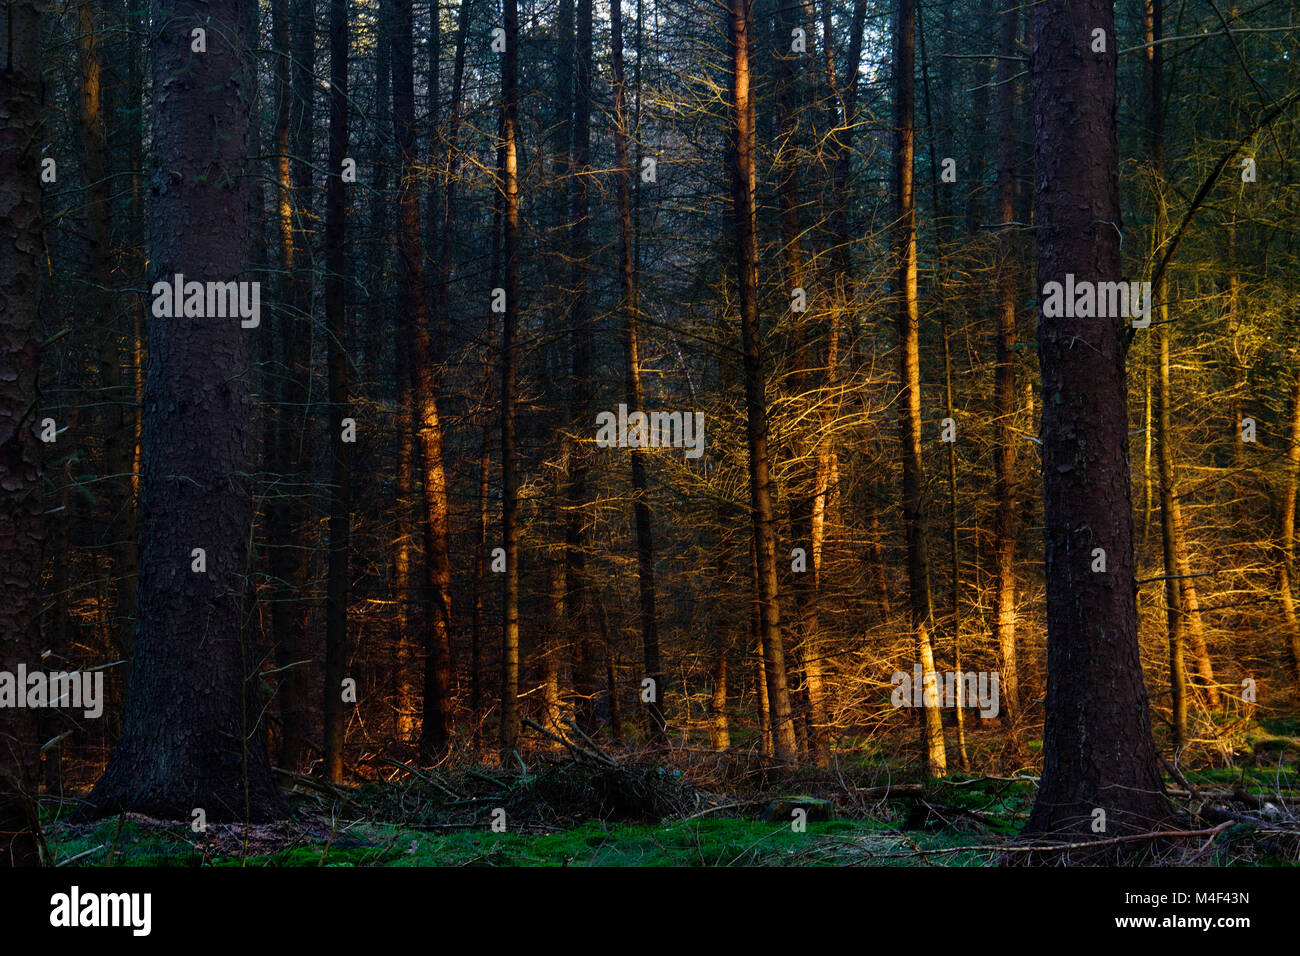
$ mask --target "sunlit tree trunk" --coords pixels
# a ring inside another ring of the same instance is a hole
[[[775,757],[790,761],[797,754],[780,625],[775,546],[775,520],[771,489],[767,407],[757,301],[757,250],[755,228],[755,139],[753,103],[751,99],[752,27],[752,0],[730,0],[729,39],[732,61],[731,114],[732,136],[732,217],[736,241],[737,277],[744,370],[750,492],[756,557],[756,592]]]
[[[429,604],[429,625],[425,646],[425,669],[423,713],[420,741],[420,758],[428,763],[440,758],[451,744],[451,582],[448,487],[443,458],[443,429],[437,402],[433,356],[429,333],[424,286],[423,247],[419,211],[420,174],[416,152],[413,80],[411,0],[391,0],[393,87],[393,118],[401,162],[398,213],[400,279],[398,313],[404,324],[405,344],[410,354],[411,404],[417,441],[425,574],[424,587]]]
[[[926,688],[936,679],[931,632],[933,618],[924,501],[924,478],[921,454],[921,390],[920,385],[916,215],[914,201],[914,78],[915,0],[900,0],[895,37],[896,88],[894,161],[897,214],[894,230],[894,253],[897,260],[896,294],[899,341],[900,406],[899,417],[903,463],[903,515],[907,539],[910,621]],[[946,759],[940,711],[924,698],[922,729],[927,774],[938,777],[946,774]]]
[[[1011,6],[1002,12],[998,81],[998,150],[997,189],[998,211],[997,338],[994,407],[997,437],[994,458],[996,512],[994,553],[995,567],[995,624],[998,642],[1001,714],[1013,737],[1020,705],[1015,612],[1016,592],[1015,569],[1016,522],[1015,421],[1016,414],[1015,367],[1017,294],[1014,229],[1009,225],[1014,219],[1014,169],[1015,155],[1014,126],[1015,88],[1012,81],[1019,10]]]
[[[500,734],[500,754],[502,765],[508,763],[515,749],[519,731],[518,701],[519,685],[519,591],[518,488],[516,434],[516,340],[518,329],[519,261],[519,200],[517,170],[518,91],[518,16],[516,0],[503,0],[503,20],[506,49],[502,57],[502,148],[504,152],[502,181],[505,276],[505,307],[501,348],[502,404],[501,432],[502,452],[502,534],[506,565],[503,589],[502,690]]]
[[[805,55],[791,50],[798,9],[791,5],[778,7],[774,54],[777,60],[776,104],[777,122],[777,186],[785,299],[791,303],[796,289],[802,289],[807,311],[790,313],[790,338],[795,361],[789,383],[795,396],[803,396],[810,383],[809,368],[813,363],[809,341],[809,317],[825,307],[814,298],[805,268],[799,208],[801,186],[800,127],[802,108],[796,62]],[[817,618],[817,568],[820,560],[826,484],[829,459],[826,443],[818,436],[813,439],[811,448],[794,447],[797,473],[789,504],[791,527],[796,543],[805,550],[810,567],[794,576],[796,639],[794,658],[804,677],[798,726],[808,756],[822,766],[829,761],[824,735],[823,692]]]

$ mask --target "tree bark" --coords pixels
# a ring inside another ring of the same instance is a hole
[[[271,637],[279,672],[276,693],[280,719],[279,765],[294,772],[299,768],[306,750],[308,673],[303,661],[310,653],[306,645],[306,605],[300,600],[308,566],[301,545],[305,517],[298,490],[299,449],[306,420],[307,388],[303,371],[308,303],[302,274],[310,257],[301,223],[310,208],[310,176],[295,175],[295,151],[303,146],[301,113],[311,105],[297,102],[303,91],[302,70],[293,71],[294,51],[313,45],[298,38],[305,27],[300,23],[291,31],[290,0],[272,0],[272,16],[276,109],[275,136],[279,253],[279,321],[265,331],[272,338],[273,379],[269,389],[275,405],[266,431],[267,459],[275,483],[268,493],[265,518],[270,585]],[[297,154],[297,167],[310,166],[310,155]]]
[[[1016,294],[1015,232],[1009,224],[1014,220],[1014,162],[1015,158],[1013,70],[1019,10],[1011,6],[1002,12],[1000,48],[1001,58],[998,62],[998,168],[997,172],[998,220],[1002,224],[998,234],[997,335],[994,410],[996,433],[994,494],[996,502],[994,557],[995,563],[995,620],[999,657],[1002,719],[1014,742],[1020,703],[1015,614],[1016,589],[1015,572],[1016,516],[1015,431],[1016,399],[1015,394]]]
[[[519,202],[517,169],[518,87],[518,13],[516,0],[503,0],[503,19],[506,48],[502,60],[502,178],[505,275],[505,303],[501,351],[502,395],[501,435],[502,449],[502,533],[506,565],[503,587],[502,690],[500,733],[500,760],[507,765],[515,749],[520,727],[518,711],[519,677],[519,591],[518,486],[516,436],[516,341],[518,330],[519,257]]]
[[[1124,318],[1041,317],[1037,328],[1041,377],[1048,656],[1043,775],[1027,831],[1092,835],[1096,808],[1106,811],[1105,835],[1154,827],[1170,812],[1157,766],[1138,646],[1129,472]],[[1077,283],[1120,280],[1116,67],[1118,46],[1110,0],[1044,0],[1036,8],[1031,69],[1035,118],[1039,287],[1073,273]],[[1106,53],[1092,53],[1089,40],[1095,28],[1105,31]],[[1095,572],[1095,547],[1105,549],[1105,572]]]
[[[41,443],[37,435],[42,230],[39,158],[41,81],[40,24],[47,11],[43,0],[13,0],[0,20],[0,559],[4,568],[4,599],[0,601],[0,667],[14,674],[20,664],[33,668],[39,666],[38,621],[42,603],[41,578],[43,552]],[[7,707],[0,710],[0,867],[33,866],[41,864],[37,803],[40,763],[37,710]]]
[[[326,776],[333,783],[342,782],[345,723],[341,694],[347,659],[352,442],[343,440],[343,419],[348,416],[349,386],[346,317],[346,196],[341,167],[348,150],[348,76],[349,35],[346,0],[330,0],[330,130],[326,209],[326,273],[324,285],[327,334],[328,393],[330,406],[329,441],[334,447],[329,517],[326,612],[326,660],[324,696]]]
[[[575,439],[569,439],[564,553],[567,629],[575,645],[574,689],[576,721],[585,733],[595,733],[594,693],[591,598],[587,559],[591,546],[593,495],[589,482],[591,443],[580,436],[591,426],[594,396],[592,365],[593,336],[590,301],[590,231],[592,27],[592,0],[578,0],[574,38],[576,49],[573,96],[572,145],[570,164],[569,254],[571,261],[568,331],[571,383],[568,413]],[[615,46],[621,46],[621,35],[616,25],[613,32]],[[619,13],[611,11],[615,24]]]
[[[757,251],[755,227],[755,138],[753,105],[750,94],[752,53],[752,0],[730,0],[729,41],[733,67],[731,94],[732,152],[732,212],[736,243],[737,275],[744,371],[750,494],[755,548],[755,586],[775,757],[790,761],[796,756],[796,740],[786,676],[785,655],[781,637],[775,547],[775,521],[773,509],[768,441],[768,419],[757,298]]]
[[[820,561],[829,450],[821,436],[815,436],[809,449],[794,448],[796,474],[789,505],[792,534],[798,545],[806,549],[811,567],[794,577],[793,590],[796,612],[797,641],[794,657],[804,677],[798,726],[808,755],[819,767],[830,763],[824,735],[825,726],[817,612],[817,569]],[[802,106],[795,60],[804,55],[791,51],[791,37],[798,21],[794,5],[778,7],[774,54],[778,61],[776,99],[778,126],[775,150],[782,258],[786,301],[790,301],[795,289],[804,289],[805,300],[812,305],[813,293],[807,286],[799,208],[801,184],[800,135],[799,123]],[[804,395],[813,362],[809,345],[809,316],[817,313],[812,309],[789,315],[794,364],[789,384],[796,397]]]
[[[617,213],[619,221],[619,261],[622,307],[624,314],[624,345],[626,368],[625,391],[629,413],[644,410],[638,304],[630,189],[632,172],[628,158],[628,122],[624,66],[621,0],[611,0],[611,52],[614,119]],[[648,483],[645,452],[633,447],[630,454],[633,492],[633,510],[638,566],[638,602],[645,676],[654,682],[654,698],[646,706],[651,741],[660,745],[665,740],[666,722],[662,705],[667,683],[662,664],[659,644],[652,522],[647,496]]]
[[[122,735],[86,805],[85,816],[131,811],[187,821],[195,808],[204,808],[208,821],[278,819],[290,813],[273,781],[260,725],[255,642],[250,627],[252,594],[249,547],[253,494],[249,475],[250,331],[232,319],[177,317],[150,322],[144,420],[138,615],[134,662]],[[152,10],[154,174],[151,237],[152,278],[170,283],[176,273],[200,281],[238,281],[247,267],[248,223],[247,180],[243,174],[250,125],[248,23],[239,0],[156,0]],[[206,28],[206,54],[191,51],[191,29]],[[189,120],[209,116],[223,132],[221,138]],[[206,572],[194,571],[195,548],[205,549]]]
[[[1279,590],[1284,616],[1286,632],[1285,636],[1294,677],[1300,681],[1300,621],[1297,616],[1292,583],[1295,577],[1294,548],[1297,494],[1300,490],[1300,366],[1297,366],[1293,388],[1291,418],[1285,462],[1285,477],[1281,507],[1279,551]]]
[[[907,540],[910,618],[925,686],[929,687],[936,678],[931,631],[933,617],[925,509],[923,498],[924,478],[921,450],[921,390],[920,386],[916,216],[914,201],[914,132],[915,0],[900,0],[895,39],[896,86],[894,159],[897,214],[894,230],[894,253],[897,260],[896,294],[899,343],[900,405],[899,418],[903,465],[903,516]],[[946,758],[940,711],[923,694],[922,737],[927,775],[938,777],[946,775]]]
[[[425,649],[426,658],[420,752],[421,761],[434,762],[444,755],[452,740],[451,699],[451,568],[449,550],[449,501],[443,449],[443,429],[436,395],[433,351],[429,335],[424,282],[423,247],[419,208],[420,173],[416,151],[411,0],[392,0],[393,119],[401,163],[398,212],[400,282],[398,312],[405,325],[405,342],[411,358],[411,406],[417,438],[425,574],[424,587],[430,610]]]

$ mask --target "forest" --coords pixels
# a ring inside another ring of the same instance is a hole
[[[0,22],[0,862],[12,866],[721,866],[1300,865],[1300,626],[1295,564],[1300,431],[1300,8],[1288,0],[5,0]]]

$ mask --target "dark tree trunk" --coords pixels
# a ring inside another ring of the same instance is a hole
[[[982,58],[974,65],[974,88],[971,94],[970,139],[972,146],[968,154],[965,179],[967,184],[965,214],[965,227],[968,234],[974,234],[982,227],[985,208],[983,180],[987,161],[987,134],[990,91],[990,82],[993,72],[989,60]],[[983,0],[976,20],[981,24],[993,24],[997,9],[997,0]],[[992,35],[981,31],[978,42],[992,44]]]
[[[270,611],[272,639],[279,674],[276,698],[280,719],[279,764],[290,771],[299,770],[306,748],[308,671],[302,662],[311,655],[306,645],[306,604],[301,600],[307,568],[301,541],[305,516],[297,489],[298,454],[306,418],[307,388],[303,369],[308,305],[304,282],[300,278],[310,257],[301,223],[310,205],[310,175],[303,176],[301,168],[310,164],[310,156],[294,153],[305,144],[299,130],[306,120],[301,115],[308,106],[297,101],[303,91],[302,70],[293,71],[294,51],[304,46],[301,21],[291,28],[289,0],[272,0],[272,15],[276,110],[275,127],[277,225],[280,256],[279,308],[276,322],[263,333],[271,339],[273,365],[270,389],[275,406],[266,433],[266,456],[275,484],[268,493],[265,518],[267,559],[270,571]]]
[[[342,165],[348,149],[347,77],[349,42],[346,0],[330,0],[330,138],[326,206],[326,261],[325,298],[329,403],[329,440],[334,449],[329,517],[326,613],[326,670],[324,694],[326,774],[331,783],[342,781],[345,722],[341,694],[347,658],[350,525],[351,443],[343,441],[343,419],[348,417],[349,383],[346,320],[346,189],[342,177]]]
[[[129,661],[121,678],[129,677],[135,593],[134,497],[131,492],[133,438],[125,413],[130,404],[123,395],[122,352],[117,320],[117,297],[112,291],[114,283],[110,225],[111,150],[106,131],[105,115],[111,112],[114,100],[113,51],[104,54],[103,30],[96,21],[97,0],[81,0],[78,6],[78,52],[81,100],[81,126],[86,186],[87,253],[85,274],[89,282],[84,294],[87,326],[103,339],[98,343],[103,408],[99,410],[99,423],[104,440],[105,503],[110,519],[103,528],[103,541],[112,556],[112,614],[111,638],[119,655]]]
[[[622,306],[625,313],[624,338],[626,369],[626,396],[629,412],[643,410],[644,403],[641,366],[641,352],[630,189],[632,173],[628,155],[628,117],[624,66],[621,0],[611,0],[612,54],[617,214],[619,222],[619,260]],[[637,550],[639,608],[645,676],[654,681],[655,694],[647,709],[651,740],[663,742],[666,728],[663,706],[666,685],[659,645],[652,523],[647,496],[648,485],[645,453],[635,447],[631,452],[634,524]]]
[[[14,0],[0,20],[0,304],[0,485],[0,560],[4,568],[4,596],[0,603],[0,667],[13,674],[21,664],[33,669],[39,666],[37,618],[41,610],[42,510],[41,443],[37,437],[39,320],[42,233],[39,158],[40,144],[38,110],[41,95],[40,23],[46,9],[43,0]],[[40,766],[37,710],[7,707],[0,710],[0,867],[40,865],[36,801]]]
[[[592,369],[593,338],[590,311],[590,283],[588,277],[590,251],[589,226],[591,158],[592,0],[578,0],[575,33],[576,48],[572,121],[570,228],[568,255],[572,257],[568,339],[571,356],[569,414],[574,434],[581,435],[591,425],[594,396]],[[579,440],[569,442],[565,525],[566,629],[575,644],[574,688],[576,721],[583,732],[594,732],[593,681],[594,652],[590,638],[593,632],[587,556],[590,549],[593,495],[589,483],[591,442]],[[613,11],[615,45],[618,41],[617,11]]]
[[[502,690],[500,737],[500,756],[503,765],[509,762],[516,747],[520,724],[518,710],[519,678],[519,575],[518,486],[516,436],[516,340],[518,329],[519,260],[519,199],[517,173],[518,84],[518,14],[516,0],[503,0],[503,18],[506,48],[502,58],[502,176],[505,277],[505,305],[501,351],[502,403],[501,433],[502,451],[502,534],[506,565],[503,588]]]
[[[85,808],[88,816],[130,810],[169,819],[189,819],[193,809],[203,808],[208,820],[275,820],[290,813],[274,783],[264,747],[256,682],[256,644],[249,622],[253,618],[249,545],[253,494],[249,476],[251,331],[232,318],[156,318],[150,324],[144,420],[138,617],[134,661],[122,735]],[[250,125],[248,23],[239,0],[159,0],[153,7],[153,147],[157,158],[151,209],[151,279],[168,281],[178,272],[193,280],[222,282],[243,279],[248,254],[248,181],[242,174]],[[191,29],[206,27],[207,53],[191,51]],[[190,121],[194,116],[212,117],[223,136]],[[205,550],[206,572],[192,571],[196,547]],[[213,167],[230,171],[228,176],[211,176]]]
[[[1038,330],[1041,377],[1048,656],[1043,776],[1027,831],[1092,835],[1095,809],[1106,811],[1106,835],[1153,828],[1170,812],[1159,776],[1138,647],[1129,470],[1124,318],[1051,318],[1043,315]],[[1117,40],[1110,0],[1045,0],[1036,7],[1031,71],[1036,132],[1036,224],[1039,228],[1038,287],[1073,273],[1077,283],[1120,280],[1116,61]],[[1092,30],[1103,29],[1108,40],[1105,54],[1090,52]],[[1105,572],[1096,572],[1095,548],[1105,549]]]
[[[1300,619],[1297,614],[1293,586],[1295,578],[1294,546],[1296,522],[1296,508],[1297,494],[1300,489],[1300,367],[1294,373],[1290,419],[1281,506],[1280,534],[1277,546],[1279,563],[1279,592],[1283,610],[1285,630],[1284,636],[1294,677],[1300,681]]]
[[[449,551],[449,500],[443,453],[443,430],[436,395],[433,354],[428,327],[424,281],[423,250],[419,210],[420,175],[416,150],[413,74],[412,16],[410,0],[392,0],[393,119],[402,164],[398,207],[400,280],[398,311],[405,328],[405,343],[410,355],[411,404],[418,445],[421,511],[426,574],[424,583],[431,613],[426,644],[423,719],[420,742],[421,760],[432,762],[442,756],[451,742],[451,571]]]
[[[445,153],[446,181],[443,193],[442,224],[441,228],[436,315],[441,334],[448,335],[450,327],[450,287],[452,271],[452,246],[456,223],[456,184],[459,167],[459,139],[467,40],[472,6],[471,0],[461,0],[454,57],[450,112],[448,116]],[[443,343],[444,353],[450,343]]]

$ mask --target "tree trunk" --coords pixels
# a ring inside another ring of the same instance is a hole
[[[348,416],[349,388],[346,317],[346,199],[341,167],[348,150],[348,80],[349,32],[347,18],[347,0],[330,0],[330,135],[326,206],[326,259],[325,294],[330,442],[334,447],[329,518],[326,612],[326,658],[324,698],[324,729],[326,776],[333,783],[342,782],[345,723],[341,694],[347,659],[350,526],[351,441],[343,441],[343,419]]]
[[[1106,813],[1105,834],[1152,828],[1167,817],[1169,809],[1157,767],[1138,646],[1129,472],[1124,319],[1040,317],[1038,334],[1041,377],[1048,656],[1043,775],[1027,831],[1092,835],[1096,808]],[[1116,67],[1118,46],[1110,0],[1044,0],[1036,8],[1031,72],[1034,94],[1037,195],[1034,215],[1039,231],[1038,279],[1040,288],[1073,272],[1078,282],[1120,280]],[[1106,32],[1106,53],[1093,53],[1085,44],[1095,28]],[[1105,571],[1095,571],[1096,548],[1104,549]]]
[[[1211,706],[1218,707],[1218,696],[1201,626],[1199,606],[1186,552],[1180,503],[1177,496],[1172,443],[1170,351],[1167,272],[1161,271],[1152,290],[1158,321],[1159,368],[1156,383],[1156,408],[1157,448],[1161,509],[1171,693],[1175,752],[1180,751],[1187,741],[1187,678],[1184,661],[1186,645],[1190,637],[1200,682],[1206,687]],[[1149,100],[1152,161],[1157,201],[1154,248],[1161,253],[1168,240],[1169,230],[1164,181],[1163,89],[1162,0],[1148,0],[1148,63],[1151,84]]]
[[[589,185],[591,174],[591,156],[592,0],[578,0],[575,33],[576,50],[572,123],[572,149],[570,167],[569,255],[571,259],[571,294],[568,323],[572,386],[569,392],[569,418],[574,435],[580,435],[591,426],[594,396],[592,365],[593,336],[590,303]],[[593,495],[589,483],[591,442],[571,439],[566,457],[569,465],[566,499],[565,554],[567,630],[575,644],[575,668],[573,678],[576,702],[575,719],[585,733],[595,733],[594,693],[591,598],[587,559],[591,546]]]
[[[413,79],[412,17],[410,0],[392,0],[393,120],[402,163],[398,204],[400,281],[398,311],[405,325],[405,342],[411,361],[411,405],[417,437],[425,566],[424,588],[431,608],[426,644],[423,716],[420,743],[421,761],[434,762],[445,753],[451,742],[451,568],[449,552],[449,503],[443,451],[443,431],[437,402],[433,354],[428,328],[424,283],[423,248],[419,210],[420,174],[416,152]]]
[[[308,672],[303,661],[311,654],[306,644],[306,606],[301,600],[307,566],[301,546],[304,516],[297,486],[298,454],[306,418],[307,390],[302,365],[306,351],[304,308],[309,308],[300,276],[309,257],[300,220],[308,214],[310,177],[294,176],[294,149],[302,144],[300,113],[307,108],[296,99],[302,93],[301,72],[291,69],[295,51],[304,45],[290,26],[289,0],[272,0],[272,47],[275,55],[277,220],[280,253],[279,320],[264,333],[272,338],[273,379],[269,389],[275,405],[266,433],[268,464],[275,484],[268,493],[265,518],[267,558],[271,576],[270,597],[271,636],[279,675],[276,697],[280,718],[279,765],[294,772],[299,768],[306,751]],[[298,166],[310,165],[310,156],[297,155]]]
[[[986,166],[989,101],[989,87],[993,72],[988,60],[982,58],[975,63],[970,115],[971,125],[970,134],[972,146],[968,153],[965,180],[967,187],[965,213],[965,226],[967,234],[974,235],[984,224],[983,217],[985,209],[983,181]],[[983,0],[977,17],[980,24],[992,24],[997,10],[996,0]],[[992,35],[981,32],[978,43],[992,43]]]
[[[87,249],[86,275],[90,287],[85,291],[87,326],[103,337],[98,345],[103,407],[100,420],[104,442],[105,506],[110,517],[103,530],[112,562],[112,599],[113,615],[110,637],[119,656],[127,660],[121,679],[128,679],[135,609],[135,504],[131,489],[133,438],[125,410],[129,405],[124,396],[121,339],[117,326],[110,227],[109,170],[105,155],[109,145],[103,116],[113,105],[111,82],[101,54],[101,29],[95,19],[96,0],[80,0],[78,7],[78,56],[80,69],[81,127],[86,185]]]
[[[1279,589],[1284,616],[1287,646],[1294,676],[1300,681],[1300,623],[1298,619],[1292,585],[1295,576],[1294,565],[1294,548],[1297,494],[1300,489],[1300,364],[1296,369],[1288,441],[1281,513],[1279,552]]]
[[[630,191],[631,171],[628,160],[628,123],[624,67],[621,0],[611,0],[612,83],[613,89],[617,212],[619,221],[619,255],[626,370],[626,395],[629,412],[643,411],[643,405],[638,304]],[[647,497],[647,475],[645,454],[640,448],[632,448],[631,457],[634,523],[637,549],[639,606],[645,676],[654,682],[654,695],[646,709],[651,741],[659,745],[665,741],[666,722],[662,705],[667,683],[661,662],[657,621],[655,562],[651,517]]]
[[[137,634],[123,733],[86,805],[86,816],[129,811],[188,821],[194,808],[204,808],[208,821],[278,819],[290,813],[274,783],[263,743],[256,680],[256,643],[250,630],[252,589],[249,547],[253,494],[249,476],[250,332],[232,319],[177,317],[150,322],[145,404]],[[151,248],[152,278],[168,284],[177,273],[198,281],[237,281],[248,265],[248,180],[242,173],[250,124],[248,22],[238,0],[159,0],[153,6],[153,148],[158,161],[153,184]],[[207,53],[191,52],[191,29],[206,27]],[[223,136],[189,122],[195,116],[211,117]],[[204,549],[206,571],[195,571],[198,547]],[[210,176],[213,167],[231,171],[229,176]]]
[[[798,725],[808,756],[820,767],[830,763],[824,735],[823,691],[818,633],[817,602],[817,569],[820,559],[829,450],[821,436],[816,436],[810,450],[795,447],[796,471],[789,505],[791,528],[796,543],[806,550],[812,567],[795,576],[793,590],[796,610],[797,642],[794,656],[804,676]],[[814,299],[806,278],[799,210],[800,192],[799,121],[802,108],[795,60],[804,55],[791,51],[791,39],[797,20],[795,6],[782,6],[778,8],[774,53],[778,64],[776,96],[778,124],[776,154],[780,231],[786,302],[790,301],[795,289],[803,289],[806,303]],[[791,389],[796,396],[804,395],[812,359],[808,343],[809,315],[816,311],[790,314],[794,366],[791,376]]]
[[[949,503],[948,515],[949,519],[948,530],[950,559],[951,621],[953,648],[953,670],[957,677],[958,698],[954,710],[958,755],[961,769],[969,772],[970,764],[966,741],[965,710],[967,702],[962,694],[964,686],[961,679],[962,670],[960,544],[959,538],[956,453],[955,442],[946,443],[947,478]],[[943,355],[946,416],[955,420],[952,380],[952,366],[948,327],[945,320],[942,345]]]
[[[913,174],[914,148],[914,64],[915,0],[900,0],[895,39],[896,101],[894,158],[897,211],[894,240],[897,263],[897,321],[899,337],[900,407],[899,417],[903,462],[903,514],[907,541],[911,624],[922,669],[923,685],[929,687],[936,678],[931,634],[932,612],[925,508],[923,498],[924,478],[921,454],[921,400],[919,354],[919,318],[916,223]],[[923,694],[922,740],[928,776],[942,777],[946,772],[946,759],[940,711],[927,699]]]
[[[460,162],[459,139],[467,40],[472,4],[471,0],[461,0],[454,57],[450,112],[447,122],[447,143],[445,151],[446,180],[443,196],[442,222],[436,315],[439,329],[444,334],[450,334],[450,288],[452,269],[452,240],[456,225],[456,185]]]
[[[0,603],[0,667],[13,674],[20,664],[34,668],[39,664],[37,619],[42,607],[41,570],[43,553],[41,443],[37,436],[40,283],[42,250],[39,114],[41,90],[40,23],[46,12],[44,0],[13,0],[0,22],[0,300],[4,305],[0,312],[0,559],[4,567],[5,594]],[[40,763],[37,710],[7,707],[0,710],[0,867],[33,866],[41,864],[37,803]]]
[[[1015,159],[1013,70],[1019,10],[1011,6],[1002,12],[998,85],[998,221],[1002,224],[998,232],[997,317],[997,336],[994,408],[996,431],[994,496],[996,501],[994,557],[995,565],[995,622],[999,655],[999,676],[1003,722],[1014,744],[1020,701],[1016,643],[1015,597],[1016,489],[1015,458],[1015,398],[1016,296],[1015,232],[1009,224],[1014,220],[1014,163]]]
[[[715,651],[715,658],[712,671],[712,683],[710,701],[710,737],[711,747],[715,750],[727,750],[730,746],[730,736],[727,706],[728,699],[727,680],[727,645],[721,642]]]
[[[519,585],[518,488],[516,436],[516,340],[518,329],[519,261],[519,199],[517,173],[518,84],[518,16],[516,0],[503,0],[503,18],[506,48],[502,60],[502,127],[503,174],[500,186],[504,200],[503,221],[505,273],[505,307],[501,348],[502,404],[501,432],[502,452],[502,534],[506,564],[503,591],[502,688],[500,735],[500,759],[505,766],[515,749],[519,731],[518,701],[519,685]]]
[[[757,252],[755,226],[755,140],[753,104],[750,97],[750,76],[752,57],[752,0],[730,0],[729,39],[732,61],[732,211],[736,242],[737,274],[744,367],[749,477],[756,564],[755,586],[775,757],[789,761],[796,756],[796,741],[786,677],[785,656],[781,638],[775,551],[775,523],[771,488],[766,397],[757,300]]]

